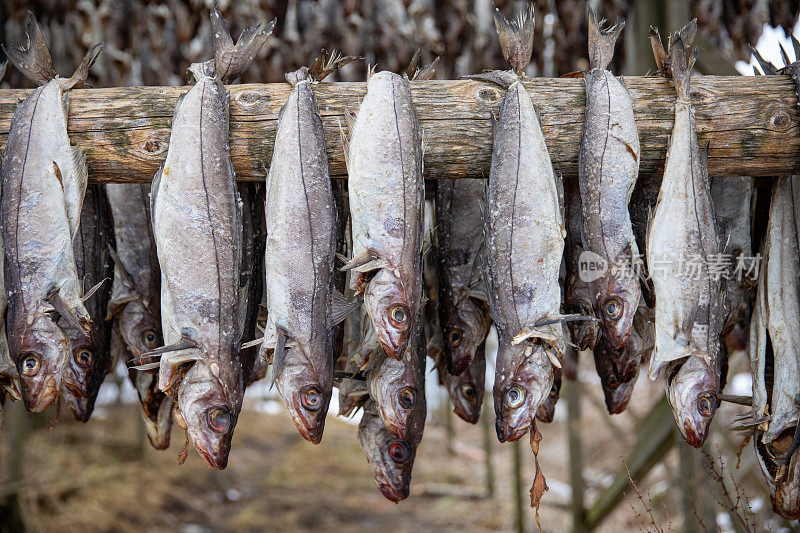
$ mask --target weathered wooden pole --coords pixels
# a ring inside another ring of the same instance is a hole
[[[495,436],[494,428],[491,421],[493,420],[493,412],[490,399],[491,395],[488,391],[484,394],[483,407],[480,419],[482,427],[484,453],[485,481],[486,492],[488,497],[493,497],[495,492],[495,480],[492,459],[492,452]]]
[[[574,533],[582,533],[587,531],[585,520],[586,516],[584,505],[584,496],[585,486],[583,474],[580,428],[581,424],[580,419],[580,381],[564,379],[564,395],[566,396],[568,413],[567,422],[569,469],[571,490],[572,492],[571,501],[572,529]]]
[[[512,451],[513,461],[513,470],[511,478],[512,480],[512,492],[514,500],[514,530],[518,533],[524,533],[525,529],[525,520],[524,522],[526,504],[523,497],[522,480],[522,441],[526,439],[520,439],[513,442],[510,447]]]
[[[699,76],[691,82],[700,146],[709,146],[710,176],[775,176],[800,173],[800,112],[793,82],[788,76],[744,77]],[[184,87],[130,87],[70,91],[69,131],[72,142],[86,151],[91,180],[101,182],[149,182],[166,157],[171,122],[177,98],[188,90]],[[428,81],[412,83],[412,93],[425,137],[425,167],[427,179],[488,176],[492,144],[491,111],[497,112],[504,90],[488,82],[464,81]],[[290,93],[290,84],[248,84],[231,86],[231,154],[238,178],[244,180],[263,180],[270,162],[278,114]],[[556,172],[566,177],[577,176],[577,157],[583,124],[585,95],[583,79],[535,78],[524,83],[540,112],[544,134]],[[675,93],[671,83],[659,77],[625,77],[625,83],[632,95],[641,144],[641,174],[659,174],[663,169],[667,140],[673,127]],[[325,128],[332,176],[346,177],[339,125],[344,126],[344,109],[356,111],[365,91],[365,83],[320,83],[313,87]],[[4,148],[6,135],[17,103],[30,92],[26,90],[0,90],[0,148]]]

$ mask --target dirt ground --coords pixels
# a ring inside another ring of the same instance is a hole
[[[248,530],[349,531],[489,531],[513,529],[514,515],[512,484],[513,444],[499,444],[492,432],[490,443],[495,482],[495,496],[486,496],[482,425],[471,426],[453,417],[455,452],[449,451],[441,408],[432,413],[416,461],[410,499],[395,505],[383,498],[373,484],[371,471],[356,441],[356,426],[330,416],[322,443],[318,447],[301,440],[284,410],[272,415],[253,408],[255,403],[251,397],[238,422],[228,468],[221,472],[209,470],[193,450],[182,467],[175,460],[184,438],[181,430],[173,430],[171,448],[161,453],[145,445],[136,405],[110,406],[84,426],[63,416],[52,428],[31,429],[23,441],[23,480],[18,486],[26,526],[35,531],[77,531],[164,530],[188,532]],[[583,362],[581,375],[583,392],[581,430],[588,505],[621,468],[633,445],[635,424],[663,394],[663,386],[641,379],[628,413],[611,418],[602,411],[602,397],[590,362]],[[554,423],[542,426],[541,464],[551,490],[545,495],[539,515],[543,531],[566,531],[571,526],[565,404],[562,397]],[[658,525],[678,530],[683,515],[674,483],[678,455],[674,451],[639,485]],[[603,531],[652,530],[645,508],[631,492],[599,529]],[[783,524],[770,516],[757,469],[736,474],[746,488],[752,508],[761,510],[762,524],[774,530]],[[523,497],[527,496],[533,473],[533,459],[525,438],[521,444]],[[5,434],[1,440],[0,496],[16,485],[9,485],[9,445]],[[719,434],[738,410],[726,407],[717,415],[716,430]],[[525,509],[525,528],[537,532],[534,510]],[[748,448],[743,455],[742,463],[747,465]],[[734,447],[739,439],[730,434]]]

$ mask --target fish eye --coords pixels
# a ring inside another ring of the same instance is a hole
[[[460,331],[456,329],[450,331],[448,337],[448,341],[451,348],[454,348],[460,345],[462,338]]]
[[[389,453],[393,461],[400,463],[404,463],[408,461],[410,457],[410,451],[408,445],[404,441],[400,440],[395,440],[390,444],[389,449]]]
[[[231,413],[226,407],[217,407],[209,410],[208,413],[208,425],[214,432],[221,433],[226,433],[229,429],[231,422]]]
[[[603,305],[603,312],[606,318],[613,321],[619,320],[622,314],[623,310],[623,306],[621,301],[617,298],[611,298],[607,299]]]
[[[399,329],[405,327],[408,319],[408,312],[406,307],[401,304],[397,304],[389,309],[388,314],[390,324],[394,327]]]
[[[416,401],[416,393],[414,389],[410,387],[405,387],[399,391],[398,395],[399,401],[402,407],[406,409],[411,409],[415,405]]]
[[[475,388],[471,384],[467,383],[463,385],[462,384],[461,391],[464,397],[468,399],[472,399],[476,394]]]
[[[703,394],[700,398],[698,402],[698,411],[702,416],[706,417],[711,416],[714,408],[714,402],[709,394]]]
[[[85,348],[80,348],[74,351],[73,358],[75,363],[84,368],[87,368],[91,366],[93,359],[93,354],[89,349]]]
[[[318,411],[322,406],[322,394],[319,388],[312,386],[301,392],[301,403],[304,408],[309,411]]]
[[[610,373],[605,376],[605,380],[606,386],[612,389],[618,388],[619,384],[619,380],[615,373]]]
[[[519,386],[514,386],[507,391],[505,395],[505,402],[508,407],[513,408],[519,407],[523,402],[526,395],[526,390]]]
[[[141,340],[145,347],[152,349],[156,348],[160,344],[159,339],[159,335],[156,330],[151,328],[146,330],[141,333]]]
[[[26,376],[30,377],[34,376],[39,372],[40,368],[40,360],[39,356],[35,354],[30,353],[23,356],[22,365],[22,373]]]

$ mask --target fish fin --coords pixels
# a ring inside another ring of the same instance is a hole
[[[1,82],[4,76],[7,68],[8,61],[3,61],[5,62],[0,63],[0,80]]]
[[[331,307],[331,312],[329,318],[329,327],[332,327],[344,321],[349,315],[360,307],[361,301],[357,299],[353,301],[349,301],[342,293],[335,289],[333,289],[331,297],[332,302]]]
[[[171,344],[160,347],[144,353],[130,361],[136,362],[152,358],[161,358],[162,355],[166,353],[172,353],[199,348],[196,342],[186,337],[182,336],[179,340]]]
[[[160,367],[160,361],[155,361],[153,362],[140,364],[138,365],[129,365],[128,368],[133,370],[146,371],[153,370]]]
[[[88,169],[84,152],[78,146],[71,146],[71,159],[74,182],[68,180],[66,184],[62,183],[68,220],[72,237],[74,239],[77,233],[80,223],[80,218],[86,191],[88,184]]]
[[[339,125],[340,138],[342,143],[343,153],[346,170],[349,174],[349,137],[342,126],[341,121],[337,124]],[[345,116],[347,116],[348,111],[345,109]]]
[[[285,361],[287,336],[285,330],[280,327],[276,327],[276,345],[273,352],[272,359],[272,373],[268,380],[268,389],[271,389],[275,382]]]
[[[513,71],[509,70],[507,71],[488,71],[478,74],[461,76],[460,79],[465,79],[469,80],[490,82],[507,89],[514,83],[518,81],[519,79]],[[494,114],[492,111],[492,115],[494,118]]]
[[[751,52],[758,64],[766,75],[775,75],[778,73],[778,69],[771,63],[765,60],[760,54],[754,47],[750,46]]]
[[[658,70],[661,75],[665,77],[671,77],[671,73],[667,71],[669,67],[668,55],[665,49],[658,29],[650,25],[649,35],[651,47]]]
[[[161,166],[154,177],[151,184],[150,197],[150,224],[152,228],[155,228],[155,205],[158,191],[165,167],[166,161],[161,164]],[[182,100],[182,96],[178,102],[178,106]]]
[[[40,27],[33,13],[29,11],[25,24],[26,43],[22,45],[1,46],[3,50],[13,65],[27,78],[40,86],[45,85],[57,76],[53,62]]]
[[[215,3],[211,8],[210,19],[212,31],[214,38],[214,75],[224,83],[230,83],[242,74],[253,60],[274,29],[275,20],[265,24],[261,22],[254,26],[244,29],[234,46],[227,23],[219,12]]]
[[[537,322],[537,326],[524,329],[517,334],[512,340],[511,345],[517,345],[524,341],[532,339],[541,339],[548,343],[555,344],[558,340],[556,335],[549,331],[540,328]]]
[[[354,61],[362,58],[355,56],[343,56],[334,49],[329,56],[324,48],[316,59],[309,72],[310,78],[314,81],[319,82],[338,69]]]
[[[418,67],[420,54],[420,49],[418,49],[414,55],[411,62],[407,68],[405,75],[410,81],[423,81],[432,79],[435,75],[438,64],[440,58],[437,56],[428,66],[421,68]]]
[[[58,182],[63,192],[64,187],[63,182],[63,176],[60,169],[56,161],[52,161],[52,167],[54,175]],[[71,222],[73,221],[70,221],[70,225],[72,225]]]
[[[342,265],[347,264],[349,260],[348,260],[346,256],[338,252],[337,251],[335,256],[337,261],[341,262]]]
[[[372,76],[376,73],[377,65],[377,64],[373,65],[367,64],[367,73],[366,80],[368,83]]]
[[[256,339],[240,344],[240,350],[244,350],[247,349],[257,346],[263,343],[264,338],[263,337]]]
[[[380,259],[376,253],[372,250],[366,250],[350,260],[339,270],[346,271],[352,270],[359,273],[363,273],[384,268],[388,266],[388,262],[384,259]]]
[[[697,24],[696,19],[687,24],[673,35],[670,40],[669,51],[669,61],[673,82],[679,98],[685,99],[689,99],[690,89],[689,83],[691,74],[696,58],[696,49],[692,48],[697,29]]]
[[[104,283],[111,278],[106,277],[96,284],[87,292],[81,297],[81,302],[85,302],[95,294]]]
[[[494,14],[494,20],[504,58],[508,61],[515,73],[519,76],[523,76],[532,54],[535,23],[534,6],[530,2],[525,9],[520,11],[515,19],[510,21],[495,7]]]
[[[589,64],[591,69],[606,69],[613,58],[615,46],[621,32],[625,25],[624,20],[616,25],[609,27],[605,27],[605,19],[599,20],[587,1],[588,36]]]
[[[410,61],[404,73],[405,78],[409,80],[413,78],[416,72],[418,72],[418,65],[421,53],[421,49],[417,48]]]
[[[54,289],[46,296],[46,301],[52,305],[56,313],[62,317],[75,328],[88,334],[90,333],[90,320],[79,315],[60,294],[60,289]]]
[[[88,50],[82,60],[78,67],[70,78],[66,80],[62,84],[62,90],[67,91],[76,88],[82,87],[85,83],[88,77],[90,68],[94,63],[102,50],[104,46],[104,43],[98,43]]]

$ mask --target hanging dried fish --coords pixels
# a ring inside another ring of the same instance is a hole
[[[57,76],[41,30],[33,15],[29,14],[26,24],[27,44],[22,47],[2,47],[11,62],[30,79],[39,85],[16,109],[2,163],[2,199],[0,209],[3,241],[5,245],[5,282],[9,298],[6,322],[11,357],[19,371],[21,393],[28,411],[41,412],[54,402],[60,392],[64,366],[72,355],[69,340],[53,316],[53,310],[77,329],[89,335],[91,319],[83,303],[71,242],[78,228],[87,180],[86,162],[82,152],[71,145],[67,132],[68,91],[83,84],[102,45],[97,45],[89,51],[72,77],[65,79]]]
[[[196,78],[196,85],[180,99],[175,112],[166,161],[153,181],[151,207],[155,240],[162,274],[161,297],[162,327],[166,346],[149,353],[161,355],[159,369],[159,388],[169,395],[176,391],[180,425],[186,426],[188,438],[211,467],[221,469],[226,468],[233,431],[242,405],[244,379],[239,353],[244,312],[240,299],[240,285],[243,229],[241,205],[229,152],[229,97],[223,83],[236,79],[247,67],[270,34],[275,23],[261,24],[244,30],[235,46],[226,24],[216,9],[212,9],[211,25],[214,36],[215,59],[190,67]]]
[[[619,349],[627,343],[640,297],[639,280],[634,268],[639,253],[633,232],[628,206],[638,174],[640,146],[633,110],[633,101],[625,86],[606,69],[613,56],[615,44],[624,26],[624,22],[606,29],[587,4],[590,68],[584,75],[586,90],[586,108],[583,132],[579,154],[579,178],[583,220],[583,243],[588,251],[606,266],[605,273],[589,282],[590,294],[601,321],[605,343],[610,349]]]
[[[271,165],[267,181],[267,197],[265,211],[267,231],[265,264],[268,322],[261,351],[272,350],[273,379],[302,437],[316,444],[321,440],[333,385],[333,327],[360,304],[347,304],[341,294],[334,290],[332,277],[337,241],[337,216],[328,168],[328,160],[321,120],[311,86],[354,58],[341,58],[334,52],[330,57],[320,56],[311,69],[304,67],[286,76],[293,90],[280,115]]]
[[[92,413],[95,401],[101,385],[110,369],[110,344],[112,323],[106,320],[107,310],[111,289],[111,280],[114,270],[114,265],[109,251],[114,238],[113,224],[108,200],[103,185],[93,184],[87,187],[78,230],[73,242],[73,250],[78,275],[85,289],[96,288],[93,294],[85,300],[85,304],[91,318],[91,328],[89,334],[72,326],[62,317],[58,324],[69,338],[72,350],[72,356],[64,367],[63,383],[69,408],[77,420],[87,422]]]

